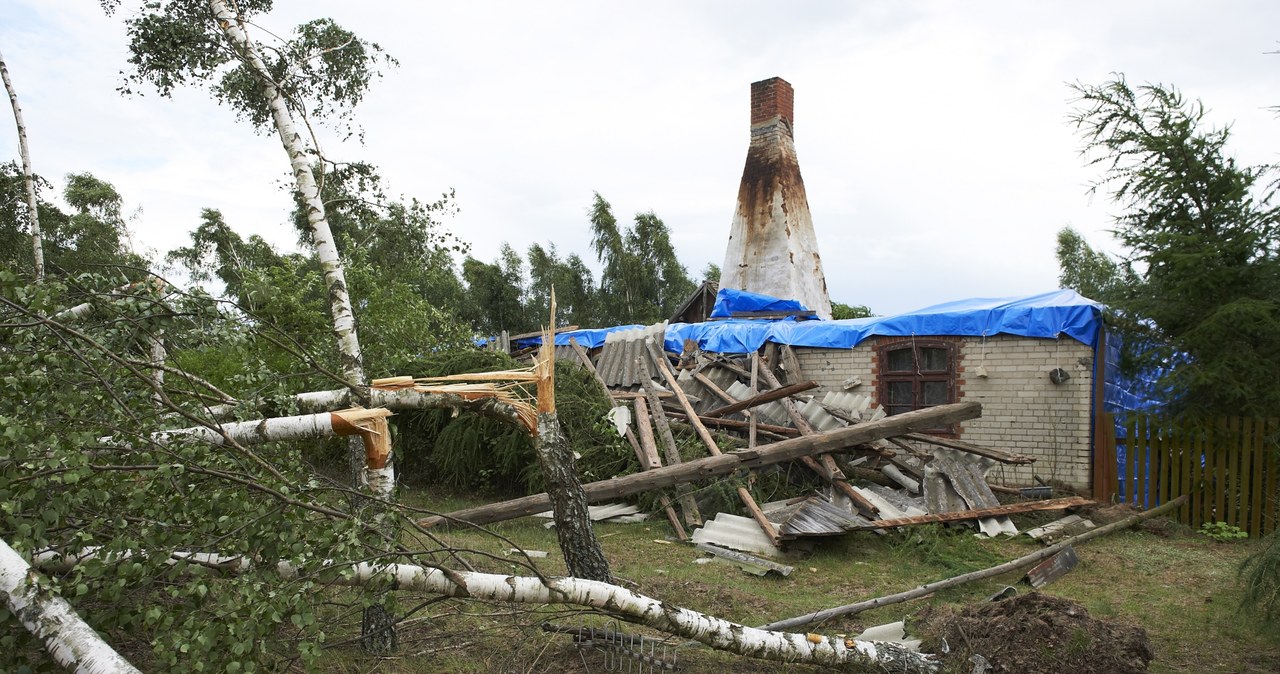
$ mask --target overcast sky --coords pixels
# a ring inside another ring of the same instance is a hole
[[[651,208],[668,224],[682,261],[693,275],[723,258],[749,136],[749,84],[776,75],[795,86],[796,144],[832,299],[889,314],[956,299],[1031,294],[1057,288],[1054,237],[1062,226],[1075,226],[1096,246],[1117,250],[1107,231],[1114,210],[1105,197],[1087,195],[1094,174],[1079,156],[1080,142],[1066,122],[1072,108],[1067,82],[1101,83],[1118,71],[1134,82],[1172,83],[1207,104],[1212,122],[1233,125],[1233,154],[1245,164],[1277,162],[1280,151],[1280,77],[1280,49],[1280,3],[1272,1],[870,2],[474,2],[277,0],[278,10],[261,23],[278,34],[309,18],[330,17],[399,59],[355,113],[366,134],[364,146],[326,141],[329,156],[374,163],[395,193],[431,200],[455,188],[460,212],[446,223],[483,260],[493,260],[504,240],[522,251],[535,241],[590,258],[586,211],[596,190],[612,203],[621,222]],[[184,90],[170,100],[153,95],[122,97],[116,92],[127,57],[121,17],[105,17],[92,0],[0,0],[0,46],[25,113],[34,169],[62,187],[62,175],[87,171],[116,185],[132,210],[135,244],[161,253],[184,243],[204,207],[221,209],[233,228],[291,249],[286,158],[276,138],[256,134],[200,89]],[[0,136],[0,160],[18,158],[16,136],[7,122]]]

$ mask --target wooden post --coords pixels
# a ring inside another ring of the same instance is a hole
[[[660,399],[654,386],[648,377],[641,377],[641,384],[655,413],[651,415],[662,439],[668,466],[678,466],[683,462],[666,418]],[[691,494],[680,495],[679,500],[686,524],[691,527],[702,526],[702,519],[696,503]],[[643,360],[637,357],[637,365],[643,367]]]
[[[688,421],[704,444],[712,456],[721,456],[722,452],[708,430],[699,418],[695,409],[681,388],[676,377],[670,368],[663,353],[652,339],[645,339],[645,344],[658,369],[688,416]],[[776,527],[767,519],[752,495],[745,487],[739,486],[737,490],[740,501],[760,526],[765,535],[776,545],[781,541]]]

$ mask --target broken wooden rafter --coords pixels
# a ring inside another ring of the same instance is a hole
[[[789,439],[754,449],[726,453],[660,469],[618,477],[584,485],[589,500],[593,502],[622,497],[674,485],[726,475],[742,469],[756,469],[808,456],[844,451],[849,447],[879,439],[940,425],[960,422],[981,416],[981,404],[976,402],[964,402],[926,408],[816,435]],[[418,520],[424,527],[452,521],[482,524],[511,519],[547,510],[549,502],[548,496],[544,493]]]
[[[628,427],[625,430],[625,437],[632,447],[643,470],[661,467],[661,462],[657,454],[656,445],[652,436],[652,429],[648,425],[647,405],[642,399],[636,398],[635,403],[637,429],[642,422],[649,431],[647,443]],[[592,361],[586,349],[579,344],[575,338],[570,337],[569,345],[581,362],[584,368],[588,370],[600,389],[609,400],[612,407],[617,407],[618,403],[611,395],[611,391]],[[660,503],[677,537],[681,540],[687,540],[688,536],[671,504],[670,498],[662,492],[659,496]]]
[[[948,448],[989,458],[1001,463],[1012,465],[1023,465],[1035,462],[1036,458],[1025,455],[1012,453],[980,446],[957,439],[940,437],[923,433],[912,433],[904,436],[906,439]]]
[[[718,418],[710,418],[703,416],[699,416],[700,421],[707,426],[712,426],[735,429],[745,429],[750,427],[750,422],[741,420]],[[760,431],[779,438],[797,437],[801,435],[799,431],[793,428],[768,424],[757,423],[756,426]],[[688,415],[676,412],[667,412],[668,416],[676,419],[685,421],[689,419]]]
[[[745,399],[733,404],[720,407],[709,411],[700,416],[710,418],[721,417],[755,407],[818,387],[818,383],[814,381],[808,381],[767,391],[753,397]]]
[[[689,422],[712,456],[721,456],[722,452],[706,427],[701,422],[692,404],[682,390],[676,377],[667,363],[666,355],[652,339],[645,338],[645,344],[658,371],[666,381],[685,412]],[[768,521],[748,489],[739,485],[736,491],[743,505],[760,526],[765,535],[776,544],[780,538],[776,527]]]
[[[1076,496],[1058,499],[1003,505],[994,507],[961,511],[940,513],[886,520],[878,520],[854,529],[871,530],[923,524],[969,520],[1038,511],[1057,510],[1090,505],[1095,502]]]

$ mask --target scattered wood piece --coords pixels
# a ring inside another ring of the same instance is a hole
[[[996,566],[921,586],[911,590],[816,612],[770,623],[759,628],[765,630],[782,630],[828,620],[836,617],[855,614],[870,609],[898,603],[926,596],[938,591],[970,582],[1000,575],[1040,561],[1054,555],[1069,546],[1127,528],[1139,522],[1171,511],[1181,506],[1189,499],[1184,495],[1155,508],[1139,513],[1111,524],[1063,541],[1047,548]]]
[[[768,424],[757,423],[758,431],[776,438],[782,438],[797,437],[801,435],[799,431],[793,428]],[[711,418],[700,416],[699,418],[702,423],[708,426],[737,429],[744,429],[750,426],[750,422],[735,419]],[[688,415],[669,411],[668,416],[681,420],[688,420]]]
[[[1067,545],[1065,548],[1050,558],[1042,562],[1030,570],[1027,574],[1027,580],[1034,589],[1038,589],[1054,581],[1067,573],[1078,565],[1079,559],[1071,545]]]
[[[652,414],[651,416],[658,430],[658,435],[663,443],[663,452],[666,457],[668,466],[679,466],[682,462],[678,447],[675,441],[666,418],[665,414]],[[685,524],[691,527],[702,525],[702,519],[695,500],[691,494],[686,493],[680,496],[679,500]],[[656,394],[656,389],[653,383],[646,377],[642,377],[642,385],[648,397],[648,404],[655,410],[661,410],[661,403]],[[637,357],[637,368],[641,367],[639,357]]]
[[[905,438],[915,441],[940,446],[986,457],[1008,465],[1023,465],[1035,462],[1034,457],[983,447],[957,439],[940,437],[923,433],[911,433],[904,435]]]
[[[777,388],[738,402],[711,410],[700,416],[710,418],[720,417],[748,409],[818,387],[820,385],[815,381],[808,381],[781,388]]]
[[[942,522],[960,521],[1046,510],[1057,510],[1088,505],[1092,505],[1095,502],[1076,496],[1045,501],[1035,501],[1024,503],[1012,504],[980,509],[940,513],[888,520],[878,520],[860,528],[867,529],[888,528]]]
[[[722,452],[706,427],[701,422],[693,406],[680,387],[675,374],[671,371],[665,354],[653,339],[646,339],[645,343],[658,371],[666,381],[685,412],[689,422],[712,456],[721,456]],[[743,485],[736,488],[740,501],[760,526],[765,535],[776,543],[778,539],[778,531],[766,518],[750,492]]]
[[[850,447],[924,428],[934,428],[941,424],[956,423],[981,416],[981,403],[963,402],[930,407],[816,435],[789,439],[752,449],[730,452],[718,457],[709,457],[663,468],[604,480],[583,485],[590,502],[598,502],[678,484],[730,474],[742,469],[753,470],[811,455],[844,451]],[[483,524],[515,518],[546,510],[550,505],[549,495],[543,493],[420,519],[418,524],[428,527],[451,521]]]

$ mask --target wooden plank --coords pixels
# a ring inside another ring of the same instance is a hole
[[[739,402],[708,377],[700,372],[693,372],[694,379],[700,383],[727,404],[733,404]]]
[[[852,530],[869,530],[934,523],[979,519],[1039,511],[1059,510],[1075,507],[1091,505],[1096,502],[1077,496],[1056,499],[1012,504],[980,509],[940,513],[885,520],[878,520],[866,525],[856,527]]]
[[[651,338],[645,338],[645,345],[659,372],[667,383],[684,410],[691,425],[712,456],[721,456],[722,452],[706,427],[701,421],[695,409],[681,388],[675,374],[671,371],[665,355]],[[738,486],[737,491],[740,501],[760,526],[765,535],[776,545],[779,540],[777,530],[765,516],[749,491],[744,486]]]
[[[912,433],[904,436],[908,439],[916,441],[957,450],[986,457],[1008,465],[1024,465],[1033,463],[1037,459],[1033,457],[984,447],[958,439],[950,438],[944,438],[922,433]]]
[[[879,512],[878,508],[865,497],[847,483],[847,479],[838,466],[834,458],[829,455],[823,455],[817,460],[807,456],[801,459],[804,464],[826,481],[835,489],[841,492],[854,503],[856,507],[866,515],[873,517]],[[812,436],[818,433],[800,413],[794,402],[789,398],[783,398],[781,402],[793,424],[805,436]],[[776,390],[783,388],[769,366],[758,371],[766,383]]]
[[[662,463],[659,457],[647,402],[644,398],[637,398],[633,401],[636,414],[635,421],[642,450],[641,462],[643,471],[662,467]]]
[[[1154,500],[1151,504],[1152,507],[1166,502],[1170,499],[1172,457],[1171,453],[1172,439],[1169,428],[1167,423],[1162,420],[1157,425],[1158,442],[1152,458],[1157,470],[1156,474]]]
[[[639,429],[643,423],[643,429],[649,431],[649,444],[647,448],[630,428],[626,429],[625,436],[637,456],[642,470],[653,469],[662,467],[653,438],[646,404],[642,405],[641,400],[637,398],[635,407],[637,414],[636,422]],[[572,336],[569,340],[570,346],[584,366],[592,375],[597,384],[609,399],[612,406],[618,406],[617,401],[612,397],[610,389],[597,370],[584,347],[583,348]],[[671,504],[669,497],[664,493],[659,493],[659,501],[678,540],[687,540],[688,536]]]
[[[751,366],[749,377],[749,381],[750,391],[754,394],[759,394],[758,382],[759,360],[759,355],[757,351],[753,351],[750,358]],[[758,415],[754,412],[748,412],[749,418],[748,447],[755,448],[757,444],[759,427]]]
[[[1110,502],[1116,490],[1115,480],[1116,470],[1114,416],[1104,411],[1100,411],[1095,415],[1093,444],[1094,454],[1092,465],[1093,473],[1092,496],[1102,502]]]
[[[1195,449],[1193,453],[1192,474],[1192,506],[1188,523],[1197,530],[1203,521],[1203,517],[1205,498],[1205,472],[1206,462],[1209,458],[1207,454],[1209,444],[1206,437],[1210,430],[1206,428],[1196,429],[1195,444]]]
[[[764,392],[753,397],[711,410],[701,415],[703,417],[714,418],[723,416],[758,406],[775,400],[782,399],[795,394],[818,387],[820,385],[815,381],[809,381]]]
[[[668,466],[677,466],[683,463],[677,446],[664,413],[651,415],[657,427],[659,436],[663,443],[663,452],[666,456]],[[685,493],[678,498],[686,525],[693,527],[701,526],[702,519],[695,500],[691,494]],[[652,409],[661,409],[661,404],[655,387],[649,378],[645,376],[640,378],[642,386],[649,396],[648,402]]]
[[[780,348],[781,360],[786,376],[786,381],[788,384],[801,382],[806,380],[799,362],[798,358],[790,345],[782,345]]]
[[[888,437],[976,418],[981,415],[981,403],[970,401],[925,408],[815,435],[784,440],[754,449],[730,452],[718,457],[708,457],[676,466],[622,476],[583,485],[589,502],[594,503],[679,484],[713,478],[743,470],[754,470],[812,455],[846,451],[850,448]],[[550,500],[546,492],[417,520],[421,526],[430,527],[452,520],[482,524],[516,518],[548,509]]]
[[[708,426],[741,430],[747,429],[752,425],[747,421],[732,419],[700,417],[701,422]],[[768,424],[757,424],[759,431],[775,438],[786,438],[797,437],[801,435],[799,431],[793,428]],[[688,419],[688,415],[668,410],[667,415],[672,418],[684,421]]]

